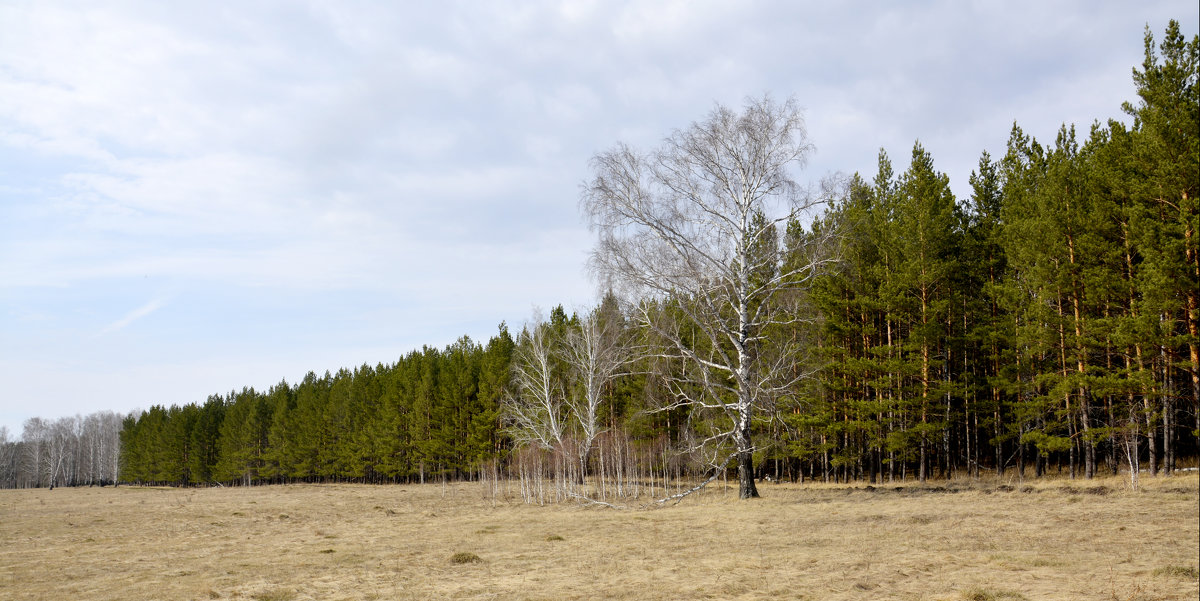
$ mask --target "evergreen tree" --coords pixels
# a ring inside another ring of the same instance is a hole
[[[908,348],[914,352],[913,360],[918,362],[919,396],[913,410],[919,418],[913,429],[919,440],[918,476],[923,481],[929,474],[928,458],[930,439],[947,426],[951,385],[945,374],[947,367],[945,338],[946,324],[951,321],[951,278],[956,270],[959,218],[948,177],[934,170],[932,158],[918,142],[914,147],[910,166],[901,179],[897,193],[896,228],[896,248],[900,257],[897,273],[905,284],[900,300],[909,325]],[[938,420],[938,399],[946,399],[946,412]]]
[[[967,280],[963,292],[963,315],[970,318],[967,328],[974,352],[968,370],[970,395],[975,399],[976,417],[972,434],[977,436],[979,427],[986,430],[994,453],[993,466],[998,476],[1003,474],[1007,463],[1004,453],[1005,442],[1011,437],[1005,428],[1007,417],[1011,410],[1011,398],[1004,390],[1001,367],[1009,361],[1008,350],[1011,344],[1010,318],[1002,308],[1002,284],[1007,271],[1007,262],[1001,241],[1003,185],[998,165],[985,150],[980,159],[977,171],[973,171],[970,177],[972,192],[966,207],[967,224],[964,241],[964,273]],[[978,453],[982,444],[976,437],[973,449]]]
[[[1168,375],[1174,368],[1176,349],[1182,348],[1190,378],[1191,412],[1196,424],[1192,436],[1200,435],[1200,289],[1200,234],[1197,230],[1200,189],[1200,35],[1186,41],[1176,20],[1171,20],[1156,53],[1153,36],[1147,27],[1144,38],[1144,59],[1141,70],[1134,69],[1133,76],[1140,102],[1124,104],[1124,111],[1135,118],[1133,151],[1141,171],[1140,186],[1133,193],[1141,207],[1141,220],[1135,223],[1145,264],[1142,270],[1145,312],[1157,315],[1162,323],[1158,341],[1169,356],[1163,358],[1161,372]],[[1172,394],[1163,394],[1164,445],[1171,444]],[[1161,376],[1164,393],[1171,388],[1171,377]]]

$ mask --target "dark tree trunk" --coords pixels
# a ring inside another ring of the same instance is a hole
[[[759,494],[757,490],[754,478],[753,459],[753,453],[750,449],[738,452],[739,499],[759,498]]]

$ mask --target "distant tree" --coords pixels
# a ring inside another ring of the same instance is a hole
[[[103,484],[116,483],[119,477],[120,435],[122,424],[122,416],[110,411],[102,411],[86,416],[84,423],[84,430],[91,460],[90,477],[87,484]]]
[[[61,418],[51,422],[47,439],[47,453],[49,480],[50,486],[73,485],[74,481],[73,474],[76,466],[74,461],[79,438],[79,428],[82,418],[77,416]]]
[[[18,452],[20,447],[16,441],[10,440],[8,429],[4,426],[0,426],[0,488],[15,488],[17,480],[17,462]]]
[[[513,354],[512,371],[512,390],[503,403],[502,416],[510,436],[519,444],[535,446],[544,449],[553,449],[561,446],[568,429],[565,392],[562,375],[556,368],[560,342],[554,334],[551,325],[536,315],[522,332]]]
[[[484,461],[497,457],[500,451],[500,436],[498,436],[501,412],[501,407],[510,377],[510,365],[516,344],[509,332],[506,324],[501,323],[497,334],[489,340],[480,357],[478,389],[478,410],[469,420],[466,451],[468,462],[478,469]]]
[[[189,435],[189,447],[191,451],[188,461],[188,471],[196,483],[208,483],[214,481],[214,473],[218,462],[220,433],[225,411],[224,401],[218,396],[210,396],[199,410],[195,423]]]
[[[269,478],[282,476],[278,463],[269,463],[269,459],[279,455],[269,455],[267,451],[267,441],[272,423],[273,407],[268,399],[251,388],[245,388],[239,393],[230,392],[224,402],[224,416],[221,423],[216,464],[213,471],[214,480],[228,482],[239,482],[244,485],[249,485],[262,476]],[[285,448],[281,440],[279,452]]]
[[[631,359],[630,350],[621,339],[619,315],[605,314],[598,308],[583,317],[576,326],[568,330],[561,352],[570,368],[576,384],[567,400],[573,420],[578,428],[580,472],[581,478],[586,476],[588,463],[595,441],[603,429],[601,407],[605,399],[604,390]]]
[[[26,420],[23,425],[22,440],[24,444],[23,452],[19,460],[19,470],[24,487],[41,487],[49,484],[48,453],[48,439],[50,435],[50,423],[39,417],[34,417]]]

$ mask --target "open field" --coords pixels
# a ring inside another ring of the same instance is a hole
[[[485,497],[481,484],[406,486],[304,485],[248,488],[170,489],[130,487],[0,491],[0,600],[221,599],[272,601],[319,599],[879,599],[978,600],[1041,599],[1196,600],[1198,591],[1200,480],[1192,474],[1143,480],[1143,490],[1132,493],[1121,479],[1038,481],[1027,485],[957,481],[905,486],[762,485],[763,500],[737,501],[735,491],[708,493],[677,505],[645,511],[571,505],[539,507]]]

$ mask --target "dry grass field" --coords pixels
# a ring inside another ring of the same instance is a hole
[[[1119,479],[1088,481],[1049,480],[1027,484],[957,481],[905,486],[762,485],[763,500],[741,501],[719,489],[664,508],[619,510],[574,504],[540,507],[486,497],[480,484],[405,486],[307,485],[242,488],[170,489],[133,487],[0,491],[0,600],[60,600],[219,599],[273,601],[324,599],[824,599],[1001,600],[1040,599],[1193,600],[1198,598],[1200,480],[1192,474],[1144,480],[1143,490],[1134,493]]]

